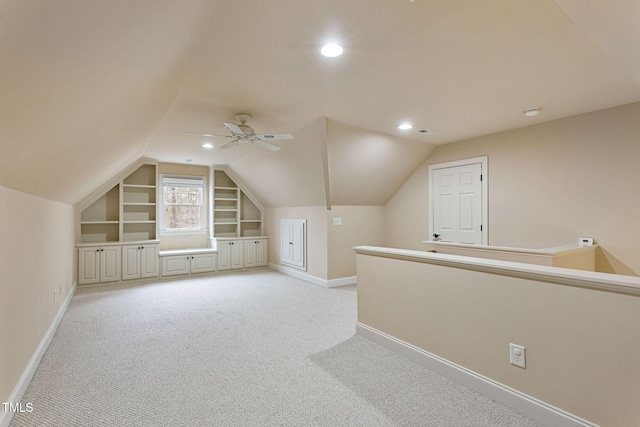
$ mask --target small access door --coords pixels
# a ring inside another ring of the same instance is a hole
[[[431,203],[430,240],[434,239],[432,234],[438,234],[441,241],[470,244],[487,244],[485,223],[486,219],[486,203],[484,179],[483,175],[486,162],[486,157],[484,162],[471,159],[465,165],[464,161],[438,165],[432,165],[430,177]]]

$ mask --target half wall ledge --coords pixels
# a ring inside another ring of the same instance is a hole
[[[518,262],[506,261],[440,253],[401,249],[370,246],[358,246],[354,248],[357,254],[361,254],[451,267],[535,280],[599,290],[640,296],[640,277],[571,269],[567,268],[538,265]]]

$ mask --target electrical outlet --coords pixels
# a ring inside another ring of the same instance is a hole
[[[522,367],[520,368],[526,369],[526,351],[525,347],[516,344],[510,343],[509,347],[510,353],[510,363],[515,366]]]
[[[337,226],[342,225],[342,221],[341,217],[336,217],[334,218],[333,219],[333,225]]]

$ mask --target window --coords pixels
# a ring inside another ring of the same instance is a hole
[[[201,177],[184,177],[162,176],[162,197],[161,222],[160,229],[166,231],[205,231],[207,227],[206,221],[205,184],[205,179]]]

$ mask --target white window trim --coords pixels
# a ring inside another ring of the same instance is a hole
[[[208,212],[209,206],[208,201],[207,176],[165,174],[161,174],[157,197],[159,209],[159,216],[160,220],[158,228],[158,232],[160,236],[198,235],[209,235],[209,229]],[[182,180],[188,180],[194,182],[202,182],[203,194],[201,217],[201,228],[197,229],[182,229],[176,230],[166,229],[166,220],[164,198],[164,183],[165,179]]]

